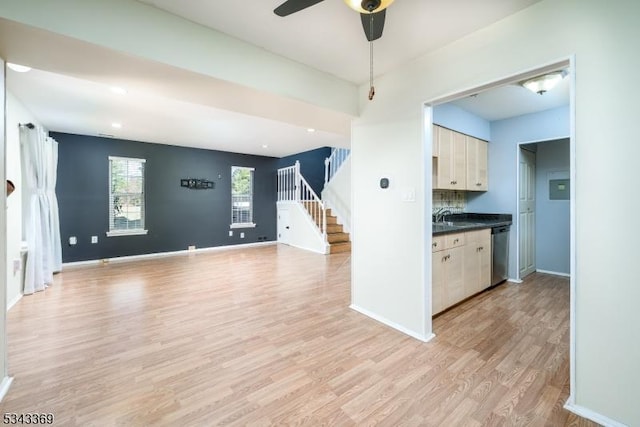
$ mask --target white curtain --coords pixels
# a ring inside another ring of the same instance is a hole
[[[47,136],[44,130],[38,127],[30,129],[26,126],[21,126],[20,135],[23,178],[23,237],[27,242],[28,250],[25,268],[25,280],[23,294],[30,294],[43,290],[49,285],[53,283],[53,273],[61,270],[61,246],[59,224],[58,206],[55,190],[57,175],[57,165],[58,149],[57,142]]]

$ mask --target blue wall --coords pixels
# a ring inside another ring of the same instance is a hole
[[[59,203],[60,223],[64,262],[91,260],[123,256],[186,250],[190,244],[200,248],[276,240],[276,158],[156,144],[60,133],[51,133],[59,144],[58,177],[56,191]],[[145,158],[145,202],[147,235],[106,237],[108,229],[108,156]],[[254,167],[254,208],[253,217],[256,227],[234,230],[234,236],[229,236],[231,217],[231,192],[230,188],[231,166]],[[180,178],[200,178],[214,181],[216,187],[211,190],[191,190],[180,186]],[[76,236],[78,243],[73,246],[68,245],[69,236]],[[98,235],[98,244],[91,244],[89,238]],[[245,232],[245,238],[240,239],[240,232]]]
[[[281,158],[278,161],[278,168],[293,166],[297,159],[300,163],[300,169],[303,176],[319,197],[324,187],[325,167],[324,160],[330,156],[332,150],[329,146],[320,148],[304,152]]]
[[[565,106],[553,109],[492,122],[490,127],[489,162],[489,191],[485,193],[467,193],[467,211],[482,213],[509,213],[513,215],[514,221],[510,235],[510,251],[509,278],[518,278],[516,269],[517,187],[518,161],[518,143],[535,142],[554,139],[563,139],[570,135],[569,106]]]
[[[441,104],[434,107],[432,113],[433,123],[459,132],[468,135],[484,140],[489,141],[491,136],[490,122],[451,104]]]
[[[537,144],[536,163],[536,268],[552,272],[570,274],[570,200],[549,200],[549,179],[562,179],[569,178],[570,170],[570,155],[569,138],[560,141],[546,142]]]

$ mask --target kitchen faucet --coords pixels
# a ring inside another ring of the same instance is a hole
[[[444,222],[444,219],[445,215],[449,215],[453,213],[448,209],[444,208],[441,208],[437,210],[435,214],[435,221],[436,223],[442,221]]]

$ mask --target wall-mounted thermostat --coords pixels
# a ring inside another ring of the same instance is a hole
[[[385,189],[389,187],[389,179],[387,178],[382,178],[380,181],[380,188]]]

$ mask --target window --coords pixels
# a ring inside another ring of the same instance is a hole
[[[231,170],[231,185],[232,207],[232,215],[231,228],[254,227],[253,218],[253,181],[254,169],[252,168],[233,166]]]
[[[145,220],[144,179],[145,159],[126,158],[109,156],[109,229],[107,236],[146,234]]]

